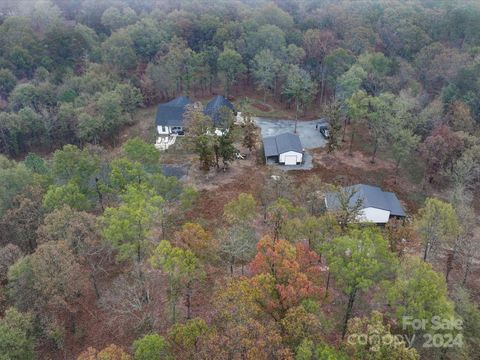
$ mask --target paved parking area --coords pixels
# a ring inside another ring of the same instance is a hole
[[[297,134],[299,135],[303,148],[306,149],[304,156],[304,163],[300,165],[288,166],[271,163],[268,164],[273,165],[284,171],[295,170],[309,170],[313,168],[313,161],[312,156],[308,151],[308,149],[313,149],[326,146],[326,140],[319,131],[314,127],[322,120],[318,119],[319,120],[305,121],[298,121],[297,126]],[[295,121],[293,120],[272,119],[260,118],[254,118],[255,122],[260,128],[262,137],[268,136],[272,136],[287,132],[294,132],[295,126]]]
[[[326,141],[319,131],[315,128],[316,124],[320,122],[320,119],[316,120],[308,121],[298,121],[297,126],[297,134],[299,135],[302,145],[306,149],[311,149],[323,147],[326,145]],[[262,137],[276,135],[287,132],[294,132],[295,124],[295,120],[289,120],[275,119],[275,120],[263,118],[255,118],[255,122],[260,128]]]

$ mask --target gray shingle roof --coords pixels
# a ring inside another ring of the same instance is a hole
[[[271,136],[269,137],[265,137],[263,140],[265,157],[277,156],[279,155],[276,142],[276,138],[275,136]]]
[[[299,137],[297,134],[289,133],[285,133],[274,136],[265,137],[263,138],[265,157],[278,156],[283,153],[290,151],[294,151],[299,153],[303,153],[303,148]]]
[[[398,199],[394,193],[382,191],[379,187],[363,184],[359,184],[351,186],[345,188],[346,191],[357,190],[350,200],[350,205],[354,206],[354,205],[359,198],[363,200],[363,208],[371,207],[390,211],[391,216],[396,216],[405,217],[406,215]],[[338,209],[339,205],[338,195],[335,193],[329,193],[326,195],[327,205],[328,208],[334,210]]]
[[[184,96],[180,96],[166,103],[160,104],[157,109],[156,118],[156,125],[165,126],[183,126],[183,116],[187,105],[192,104],[192,101],[188,97]]]
[[[396,216],[401,216],[405,218],[406,214],[398,199],[394,193],[390,192],[384,192],[388,205],[389,203],[390,211],[391,215]]]
[[[220,110],[224,107],[233,110],[231,111],[235,111],[233,104],[224,97],[220,95],[217,95],[211,100],[207,103],[204,109],[204,113],[212,118],[213,121],[216,126],[221,125],[220,122],[221,121],[220,116]]]

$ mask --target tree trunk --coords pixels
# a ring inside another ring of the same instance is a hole
[[[448,350],[448,346],[447,348],[446,346],[442,348],[441,351],[440,360],[442,360],[446,359],[446,357]]]
[[[427,261],[427,258],[429,250],[429,243],[428,241],[425,245],[423,259],[425,261]]]
[[[214,145],[215,162],[215,165],[218,170],[219,168],[219,149],[218,145]]]
[[[464,277],[463,278],[462,285],[465,285],[467,281],[468,276],[470,271],[470,260],[468,260],[465,267]]]
[[[72,334],[75,334],[76,332],[77,327],[75,315],[76,314],[70,313],[70,330]]]
[[[372,155],[371,163],[373,164],[375,163],[375,159],[378,148],[378,140],[375,140],[374,147],[374,149]]]
[[[172,301],[172,320],[173,324],[176,324],[176,301]]]
[[[101,208],[102,212],[104,211],[103,196],[102,192],[100,191],[99,184],[99,180],[96,176],[95,181],[95,187],[99,201]]]
[[[353,308],[355,298],[357,290],[356,288],[353,288],[351,292],[350,293],[344,322],[343,326],[342,335],[342,339],[344,339],[347,329],[348,322],[351,316]]]
[[[191,319],[191,284],[188,284],[187,287],[186,299],[187,311],[187,320]]]
[[[322,65],[321,78],[320,98],[320,107],[322,107],[324,100],[325,81],[325,66]]]
[[[344,120],[343,133],[342,138],[342,142],[343,142],[347,141],[345,139],[346,134],[347,122],[347,117],[345,117]]]
[[[402,161],[398,160],[396,161],[395,170],[395,174],[394,183],[397,183],[397,179],[399,174],[400,162]]]
[[[448,283],[450,271],[454,269],[453,268],[453,263],[455,259],[456,251],[457,253],[457,249],[458,237],[452,249],[452,250],[453,251],[448,254],[447,253],[446,272],[445,278],[446,280],[447,285]]]
[[[92,283],[95,293],[97,299],[100,299],[100,293],[98,287],[96,278],[94,274],[94,270],[92,268],[91,271],[90,277],[92,281]]]
[[[297,131],[298,116],[299,106],[298,101],[296,99],[296,108],[295,121],[294,132],[296,135]]]
[[[173,287],[172,280],[170,280],[169,288],[171,305],[172,319],[172,323],[175,324],[176,322],[176,300],[177,302],[176,296],[175,296]]]
[[[12,155],[12,154],[9,149],[8,141],[7,137],[3,128],[0,128],[1,131],[0,132],[2,140],[3,145],[3,149],[5,153],[5,154],[9,154]]]
[[[331,274],[330,271],[328,271],[327,280],[325,294],[325,298],[329,297],[328,296],[328,293],[330,281]]]
[[[140,241],[138,241],[137,244],[137,261],[140,265],[141,261],[141,248]]]
[[[354,133],[354,129],[352,128],[351,138],[350,141],[349,152],[349,156],[353,156],[353,147]]]
[[[32,254],[34,253],[37,246],[37,242],[36,242],[35,238],[31,237],[28,238],[29,253]]]
[[[276,99],[277,95],[277,78],[275,75],[274,79],[273,90],[273,96],[274,100]]]

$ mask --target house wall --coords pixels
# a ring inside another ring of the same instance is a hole
[[[170,134],[170,128],[167,126],[157,126],[157,130],[158,134],[159,134],[163,135]]]
[[[390,211],[385,210],[371,207],[367,208],[365,208],[361,210],[359,215],[356,219],[360,222],[370,222],[379,224],[382,223],[387,223],[389,219],[390,215]]]
[[[172,129],[174,129],[178,128],[183,131],[184,130],[183,127],[179,126],[157,126],[157,131],[159,135],[167,135],[176,134],[176,132],[173,132]]]
[[[281,163],[285,163],[285,157],[288,156],[296,156],[297,158],[297,163],[301,163],[302,161],[303,155],[304,154],[293,151],[289,151],[279,155],[279,162]]]
[[[157,131],[159,135],[167,135],[172,134],[172,128],[169,126],[157,126]],[[220,136],[228,132],[228,130],[224,130],[217,128],[214,131],[215,135]]]
[[[221,136],[225,134],[228,133],[228,130],[224,130],[219,128],[215,128],[214,133],[216,134],[214,135]]]

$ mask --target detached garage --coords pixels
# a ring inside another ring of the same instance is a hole
[[[406,214],[396,195],[391,192],[385,192],[378,187],[364,184],[358,184],[343,188],[343,195],[339,192],[331,192],[326,194],[325,203],[327,210],[335,212],[341,210],[342,196],[344,201],[348,200],[348,205],[352,210],[360,201],[361,208],[358,214],[356,221],[360,223],[365,223],[386,224],[390,218],[396,218],[401,219],[405,218]]]
[[[298,135],[291,133],[284,133],[279,135],[266,137],[263,138],[265,158],[267,163],[272,161],[278,163],[286,165],[297,165],[303,163],[303,148]]]

